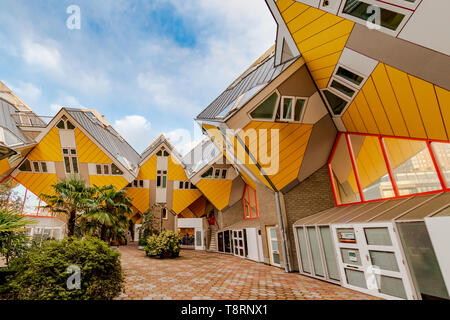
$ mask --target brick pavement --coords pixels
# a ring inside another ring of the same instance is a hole
[[[129,300],[195,300],[208,299],[241,300],[299,300],[310,299],[357,300],[376,299],[370,296],[329,283],[303,276],[297,273],[287,274],[281,269],[229,255],[190,250],[182,250],[180,257],[175,259],[167,259],[149,258],[145,256],[145,252],[137,249],[135,244],[118,248],[122,255],[122,266],[126,276],[125,291],[116,299]]]

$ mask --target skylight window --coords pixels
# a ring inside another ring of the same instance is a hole
[[[8,130],[0,127],[0,142],[2,142],[7,146],[14,146],[19,145],[24,143],[12,133]]]
[[[270,119],[274,119],[275,114],[277,110],[279,100],[279,96],[277,92],[274,92],[273,94],[257,107],[253,110],[250,114],[253,119],[260,119],[265,120]]]
[[[322,91],[328,103],[328,104],[334,115],[340,115],[348,104],[348,102],[337,95],[333,93],[329,90],[326,89]]]

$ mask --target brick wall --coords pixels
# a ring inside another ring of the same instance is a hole
[[[298,271],[298,264],[292,225],[298,220],[330,208],[335,206],[335,204],[333,195],[327,166],[324,166],[294,188],[284,195],[287,221],[287,229],[290,247],[291,258],[293,269]]]

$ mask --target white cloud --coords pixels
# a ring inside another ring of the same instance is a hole
[[[154,135],[151,130],[151,124],[145,117],[138,115],[129,115],[119,120],[115,120],[114,127],[133,147],[135,147],[136,151],[141,152],[150,145],[153,141]]]
[[[75,108],[81,108],[83,107],[80,103],[77,98],[74,97],[69,95],[64,95],[66,96],[61,96],[56,102],[51,104],[50,108],[53,113],[56,114],[62,107]]]
[[[188,130],[180,128],[181,129],[176,129],[168,132],[164,134],[170,142],[182,156],[184,156],[201,141],[202,137],[192,137],[191,133]]]
[[[28,40],[27,40],[22,43],[22,56],[25,61],[29,64],[33,66],[41,67],[53,71],[61,71],[61,55],[58,49],[52,46],[46,46],[42,44]]]

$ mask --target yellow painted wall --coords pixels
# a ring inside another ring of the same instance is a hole
[[[386,64],[380,63],[376,68],[354,100],[342,117],[345,126],[349,132],[370,133],[405,137],[444,140],[450,140],[450,92],[423,80],[417,78]]]
[[[277,5],[285,22],[315,81],[319,88],[325,88],[329,81],[342,52],[353,28],[354,22],[342,18],[335,15],[292,0],[278,1]]]
[[[197,218],[193,212],[188,208],[187,208],[183,210],[179,215],[180,218]]]
[[[40,142],[30,153],[27,158],[32,161],[52,161],[59,162],[63,161],[62,152],[59,135],[58,131],[56,127],[52,128]]]
[[[277,173],[269,175],[270,179],[279,191],[298,177],[299,172],[313,126],[304,124],[286,123],[260,122],[255,121],[245,127],[244,130],[254,129],[258,138],[245,141],[246,145],[252,153],[256,153],[260,156],[260,148],[266,148],[270,153],[274,150],[271,144],[270,130],[278,130],[279,134],[279,167]],[[267,130],[267,141],[260,141],[259,130]],[[245,138],[241,133],[241,139]]]
[[[181,165],[176,159],[171,156],[169,156],[168,163],[168,173],[167,171],[168,176],[168,180],[177,181],[188,181],[188,178],[183,167]]]
[[[202,179],[197,183],[197,186],[200,190],[215,207],[219,210],[221,210],[227,206],[229,202],[231,192],[232,182],[231,180]]]
[[[132,203],[134,207],[142,213],[143,213],[149,208],[150,198],[149,193],[149,189],[145,188],[127,188],[125,189],[129,197],[133,198]]]
[[[178,190],[173,190],[172,209],[176,214],[180,213],[199,198],[202,196],[201,192],[197,190],[184,190],[176,189]]]
[[[4,175],[9,169],[10,171],[10,166],[8,160],[9,159],[3,159],[1,160],[0,161],[0,176]]]
[[[53,195],[54,191],[52,185],[55,185],[57,182],[57,178],[56,174],[33,173],[25,172],[19,172],[16,178],[20,183],[31,191],[39,197],[42,194]]]
[[[82,132],[78,129],[75,129],[75,138],[77,147],[78,159],[79,163],[89,163],[108,164],[112,163],[112,160],[92,141]]]
[[[100,187],[101,186],[106,186],[111,185],[115,186],[116,189],[119,190],[123,189],[128,183],[128,181],[122,176],[112,176],[94,175],[90,175],[90,186],[92,186],[96,185]]]
[[[150,180],[156,180],[157,159],[156,155],[154,155],[144,163],[141,165],[137,179]]]

